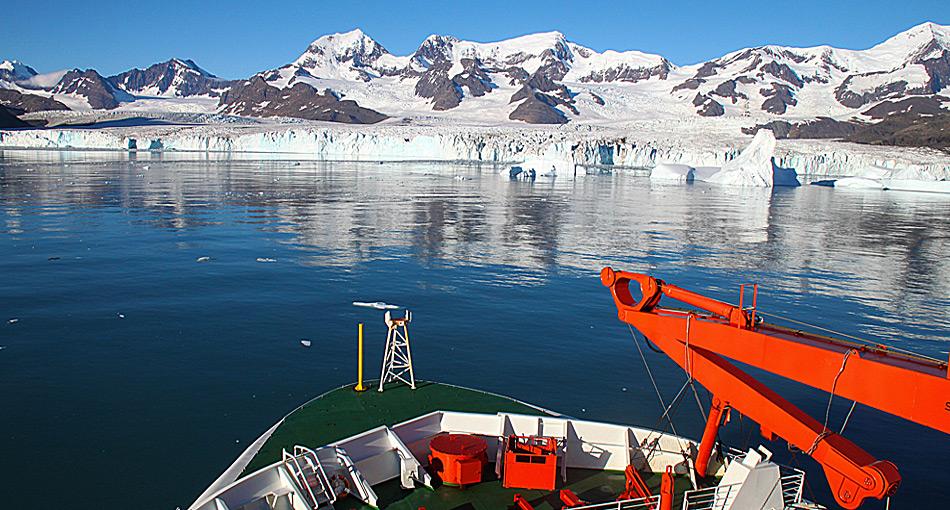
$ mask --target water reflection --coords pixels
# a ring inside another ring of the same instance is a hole
[[[524,183],[503,179],[501,169],[489,166],[451,166],[443,164],[344,163],[244,160],[221,156],[141,155],[136,158],[114,153],[27,152],[7,151],[0,154],[4,224],[7,236],[23,234],[22,214],[63,215],[84,208],[118,208],[137,222],[169,230],[199,229],[227,222],[248,222],[264,230],[290,235],[280,240],[299,249],[299,264],[345,267],[406,253],[423,263],[506,268],[488,283],[507,285],[540,282],[552,271],[592,271],[605,264],[637,270],[689,275],[713,271],[735,279],[758,280],[771,295],[809,308],[803,296],[837,296],[879,309],[883,320],[894,316],[918,325],[924,333],[948,327],[950,205],[950,198],[938,195],[889,193],[849,193],[821,188],[732,190],[703,186],[661,186],[642,178],[622,175],[598,175]],[[735,292],[732,288],[719,289],[721,277],[705,290]],[[56,231],[54,218],[41,224],[45,231]]]

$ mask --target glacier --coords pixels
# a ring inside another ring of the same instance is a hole
[[[563,127],[408,126],[402,125],[344,126],[316,124],[236,125],[169,125],[91,129],[71,128],[0,130],[0,149],[153,150],[164,151],[285,154],[304,159],[370,161],[447,161],[516,164],[532,160],[554,161],[560,177],[570,177],[578,172],[571,167],[603,166],[609,168],[652,168],[659,163],[690,166],[706,180],[714,172],[710,167],[724,167],[739,156],[749,137],[695,123],[688,126],[632,126],[626,129],[587,126]],[[936,150],[872,146],[825,140],[780,140],[775,145],[772,159],[776,168],[793,169],[799,176],[820,177],[857,176],[873,167],[893,172],[893,180],[950,181],[950,158]]]

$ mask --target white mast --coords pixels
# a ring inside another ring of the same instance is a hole
[[[378,391],[383,392],[385,383],[398,380],[415,389],[415,384],[408,329],[408,324],[411,320],[411,312],[407,309],[403,318],[392,318],[390,312],[385,312],[385,320],[388,330]]]

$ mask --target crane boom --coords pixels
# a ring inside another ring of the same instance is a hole
[[[776,435],[809,454],[821,464],[837,501],[845,508],[855,509],[868,497],[882,498],[894,492],[900,483],[900,475],[892,462],[876,459],[853,443],[835,433],[730,362],[735,360],[870,406],[943,432],[950,433],[950,379],[947,362],[892,351],[885,347],[856,343],[757,322],[754,309],[748,310],[671,285],[650,276],[605,268],[601,273],[602,284],[610,288],[621,320],[635,327],[713,394],[714,398],[696,462],[697,473],[705,475],[713,445],[725,410],[733,407],[760,424],[764,437]],[[704,312],[687,312],[658,306],[663,295],[696,307]],[[631,292],[631,283],[638,287],[642,298],[636,301]]]

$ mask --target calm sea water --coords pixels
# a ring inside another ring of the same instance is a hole
[[[419,377],[498,391],[578,417],[655,426],[661,410],[627,327],[617,321],[612,300],[596,276],[603,265],[655,274],[673,283],[732,301],[741,282],[759,282],[761,309],[946,359],[950,338],[950,197],[892,192],[849,192],[824,188],[729,190],[701,186],[659,186],[638,175],[601,175],[527,183],[502,179],[497,168],[438,164],[325,163],[160,156],[131,158],[125,154],[0,151],[0,488],[6,508],[185,508],[252,440],[289,410],[320,392],[355,380],[356,323],[366,322],[369,367],[377,368],[384,334],[381,312],[352,306],[351,301],[384,301],[412,308],[416,370]],[[845,434],[874,455],[898,463],[905,480],[895,502],[927,506],[950,496],[948,437],[859,405]],[[828,396],[807,387],[755,372],[785,396],[821,420]],[[770,443],[781,459],[807,468],[811,480],[805,495],[830,501],[825,481],[814,461],[790,455],[781,443]],[[646,353],[668,401],[684,381],[684,374],[662,355]],[[703,426],[693,401],[677,407],[677,431],[698,438]],[[755,445],[758,437],[752,424],[735,419],[723,436],[735,446]],[[850,403],[838,399],[832,409],[831,424],[838,427]]]

